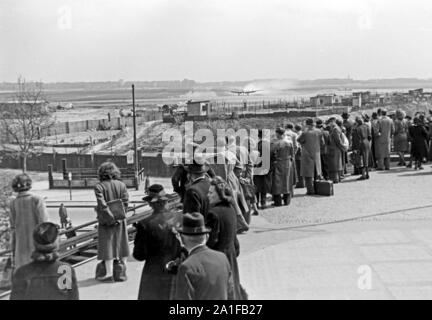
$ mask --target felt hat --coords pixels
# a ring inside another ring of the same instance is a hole
[[[199,174],[208,172],[209,168],[209,167],[204,158],[196,154],[193,160],[193,163],[188,165],[185,168],[188,173],[192,173]]]
[[[148,189],[148,195],[142,198],[145,201],[153,203],[162,200],[168,200],[167,196],[166,198],[166,193],[164,190],[163,186],[159,184],[152,184]]]
[[[204,222],[204,218],[202,214],[197,212],[192,212],[194,213],[185,213],[183,216],[182,226],[178,228],[177,229],[178,232],[182,234],[189,235],[200,235],[208,233],[212,230],[206,227]]]

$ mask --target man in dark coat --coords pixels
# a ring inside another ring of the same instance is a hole
[[[297,145],[297,149],[295,155],[295,162],[297,177],[297,181],[296,188],[304,188],[305,186],[304,177],[301,176],[301,148],[302,150],[301,145],[299,142]],[[299,125],[295,125],[294,130],[294,131],[297,135],[297,141],[298,143],[298,138],[302,133],[302,127]]]
[[[188,256],[179,267],[176,278],[175,291],[175,300],[230,300],[234,298],[234,290],[233,281],[230,264],[225,254],[208,248],[206,244],[210,230],[204,226],[204,217],[199,213],[184,213],[182,227],[177,229],[181,235],[184,245],[188,251]]]
[[[149,195],[142,199],[148,201],[153,210],[152,215],[148,218],[139,222],[135,226],[137,230],[136,236],[134,242],[133,257],[140,262],[145,260],[145,264],[142,273],[138,297],[139,300],[167,300],[172,298],[171,288],[174,281],[174,276],[167,271],[165,267],[168,262],[175,260],[181,256],[181,245],[172,229],[178,227],[181,222],[181,213],[172,212],[167,209],[167,198],[164,190],[161,185],[156,184],[149,187]]]
[[[415,170],[420,169],[418,170],[423,170],[422,163],[423,159],[427,157],[427,142],[428,134],[426,129],[421,120],[415,116],[413,125],[409,129],[409,134],[411,142],[411,155],[415,162]]]
[[[343,144],[342,131],[340,127],[336,123],[336,118],[330,118],[328,122],[330,129],[330,133],[328,149],[328,161],[329,179],[335,183],[340,183],[341,173],[343,173],[343,166],[342,155],[345,150]]]
[[[356,117],[356,121],[357,125],[354,128],[352,134],[352,147],[353,151],[359,154],[361,160],[357,164],[361,170],[362,176],[357,180],[364,180],[369,179],[369,168],[368,164],[369,160],[370,144],[371,139],[372,141],[372,136],[371,129],[363,121],[362,117]]]
[[[209,169],[208,165],[201,159],[196,159],[198,160],[188,166],[187,169],[190,183],[186,190],[186,191],[183,203],[183,213],[200,212],[205,217],[207,214],[209,205],[207,195],[210,186],[210,182],[207,173]]]
[[[378,137],[376,140],[376,150],[375,150],[378,163],[378,170],[390,170],[390,160],[391,142],[391,138],[394,134],[395,128],[394,130],[394,125],[393,120],[388,117],[386,109],[381,111],[382,117],[378,122],[378,129],[379,127]]]
[[[313,119],[307,119],[306,122],[307,129],[299,136],[298,141],[302,146],[301,163],[301,176],[305,178],[306,186],[308,195],[312,195],[315,194],[314,185],[313,180],[319,178],[322,174],[320,153],[321,147],[324,143],[323,136],[321,130],[315,128],[314,124]]]
[[[270,141],[263,138],[263,133],[262,129],[259,129],[258,134],[259,141],[258,142],[258,151],[261,161],[255,164],[253,180],[256,187],[256,196],[257,200],[260,204],[260,208],[263,209],[267,208],[266,197],[271,188],[271,179],[270,168],[265,166],[265,163],[262,159],[267,156],[270,157]]]
[[[57,252],[59,247],[58,239],[59,229],[58,225],[49,222],[45,222],[38,225],[33,232],[33,237],[35,249],[32,255],[32,262],[17,269],[13,276],[12,289],[10,299],[13,300],[79,300],[79,295],[77,281],[75,271],[69,264],[58,261],[59,256]]]
[[[327,150],[329,142],[329,131],[324,129],[323,125],[323,121],[319,118],[316,122],[316,128],[320,130],[321,130],[323,137],[324,142],[321,145],[320,153],[321,159],[321,163],[323,178],[327,180],[328,180],[329,176],[328,171],[328,165]]]
[[[178,193],[180,197],[181,202],[185,201],[184,200],[184,196],[186,191],[186,185],[188,181],[187,175],[188,175],[186,168],[183,164],[179,164],[174,166],[175,169],[173,174],[171,178],[171,180],[174,192]]]
[[[347,138],[349,143],[349,148],[352,144],[352,133],[355,126],[355,122],[354,122],[350,119],[350,115],[346,112],[343,112],[342,115],[343,122],[342,123],[341,130],[343,126],[344,129],[345,127],[345,134]],[[343,174],[347,174],[346,166],[348,162],[348,150],[347,150],[343,152],[343,165],[344,169]]]

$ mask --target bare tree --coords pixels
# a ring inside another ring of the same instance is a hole
[[[24,79],[20,77],[17,82],[17,89],[13,99],[13,103],[5,104],[0,108],[0,133],[3,138],[1,144],[4,150],[9,152],[14,155],[23,159],[23,172],[27,171],[27,160],[29,156],[39,152],[39,148],[35,144],[36,140],[40,140],[44,131],[53,125],[54,121],[47,107],[47,101],[44,95],[42,83],[38,82],[27,84]]]

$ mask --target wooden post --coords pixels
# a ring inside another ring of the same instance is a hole
[[[136,130],[137,132],[136,125],[136,114],[135,101],[134,86],[132,83],[132,94],[133,114],[133,124],[134,152],[134,161],[135,181],[135,186],[136,190],[139,190],[139,185],[138,170],[139,172],[138,165],[138,158],[137,145],[137,141]]]
[[[49,185],[49,189],[52,189],[53,187],[53,175],[52,170],[53,172],[53,167],[52,165],[48,165],[48,177]]]
[[[62,166],[63,178],[64,180],[68,180],[67,165],[66,160],[64,157],[62,160]]]

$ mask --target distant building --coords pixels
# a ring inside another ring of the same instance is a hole
[[[339,96],[335,94],[324,94],[322,95],[318,95],[310,98],[310,101],[311,107],[320,107],[338,105],[342,104],[342,97]]]
[[[204,100],[200,101],[188,101],[187,106],[187,115],[190,116],[207,116],[209,112],[209,108],[210,102],[209,100]]]
[[[362,105],[368,104],[372,102],[372,95],[370,91],[366,91],[362,92],[353,92],[353,97],[360,97],[361,103]]]
[[[422,96],[423,94],[423,88],[419,88],[421,89],[409,90],[408,94],[411,96],[416,97]]]
[[[360,95],[356,96],[355,95],[352,99],[352,107],[357,108],[361,108],[362,106],[362,96]]]

